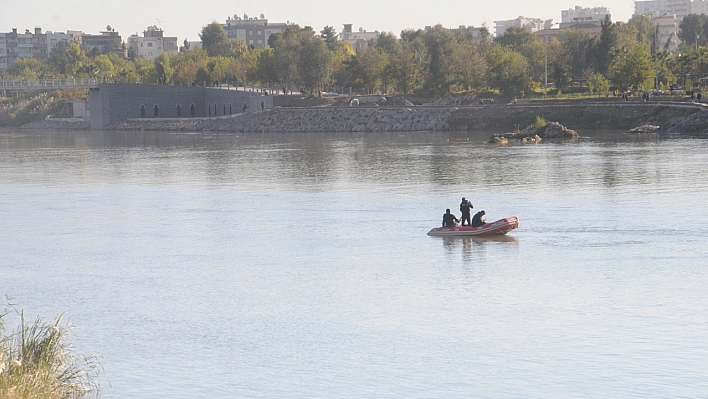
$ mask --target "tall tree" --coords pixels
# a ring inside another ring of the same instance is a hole
[[[334,27],[330,26],[325,26],[320,33],[321,33],[321,38],[325,40],[326,46],[329,51],[333,51],[338,41],[338,35]]]
[[[325,42],[313,36],[308,35],[302,42],[299,64],[299,71],[305,90],[312,94],[316,94],[321,97],[321,92],[329,81],[331,70],[331,53],[327,50]]]
[[[209,56],[231,56],[233,53],[226,31],[220,23],[214,21],[203,28],[199,36],[202,42],[202,46],[207,52]]]
[[[452,82],[454,46],[456,42],[451,33],[440,25],[436,25],[431,30],[427,31],[423,37],[424,42],[426,46],[428,58],[427,60],[428,70],[424,85],[424,89],[430,93],[441,94],[448,92]]]
[[[611,53],[616,41],[616,35],[613,29],[613,24],[608,13],[601,23],[601,32],[599,41],[595,49],[595,56],[597,68],[597,71],[606,76],[607,76],[611,59]]]
[[[533,79],[539,80],[544,72],[545,61],[544,58],[544,50],[542,42],[528,29],[520,27],[510,27],[503,35],[495,39],[495,43],[505,45],[524,56],[529,64],[529,72]]]
[[[384,71],[388,62],[388,58],[385,52],[370,46],[358,51],[356,55],[350,64],[353,76],[356,82],[366,89],[367,93],[374,93],[381,83]]]
[[[689,14],[683,18],[679,26],[678,37],[682,42],[695,46],[697,42],[699,46],[704,46],[706,43],[706,29],[708,29],[708,16],[703,14],[699,15],[695,14]]]
[[[633,87],[641,88],[654,76],[653,67],[646,48],[638,45],[630,49],[624,49],[616,54],[611,64],[610,69],[612,80],[621,87]]]
[[[155,72],[159,79],[165,84],[171,82],[173,77],[174,71],[170,63],[170,56],[166,52],[162,52],[161,54],[154,59]]]
[[[507,96],[516,95],[529,87],[530,79],[528,73],[528,63],[525,57],[519,53],[501,45],[495,45],[486,53],[487,71],[487,81],[491,88],[499,90],[502,94]]]

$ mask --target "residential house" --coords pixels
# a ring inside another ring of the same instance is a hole
[[[178,37],[165,37],[163,30],[154,25],[148,27],[143,33],[142,38],[136,34],[132,35],[128,38],[128,49],[135,57],[147,60],[153,60],[162,53],[165,52],[170,55],[175,55],[179,53],[178,41]]]
[[[357,31],[352,30],[353,24],[343,24],[343,29],[339,36],[339,40],[350,42],[355,49],[359,49],[366,48],[371,40],[376,41],[380,35],[380,31],[369,32],[364,29],[360,27]]]
[[[235,14],[233,18],[228,17],[225,24],[222,25],[226,31],[229,40],[242,40],[246,45],[255,47],[264,48],[270,47],[267,42],[271,35],[285,32],[288,26],[286,23],[270,23],[261,13],[260,18],[249,18],[246,13],[242,18]]]
[[[496,37],[502,36],[509,27],[520,27],[528,29],[532,32],[536,32],[545,29],[550,29],[553,25],[552,19],[526,18],[522,16],[512,20],[495,21],[495,33]]]

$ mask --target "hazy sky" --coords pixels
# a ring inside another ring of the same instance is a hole
[[[326,25],[334,26],[339,33],[342,29],[342,24],[351,23],[355,29],[362,27],[368,31],[390,31],[398,36],[403,29],[418,29],[430,25],[441,24],[446,27],[487,25],[493,33],[494,21],[521,17],[551,18],[556,22],[560,22],[562,10],[577,6],[589,7],[602,6],[609,7],[614,21],[628,21],[634,10],[634,0],[426,0],[391,1],[381,0],[336,1],[330,0],[272,0],[267,2],[246,0],[237,2],[221,0],[191,1],[182,0],[164,1],[136,0],[103,1],[89,0],[63,0],[59,1],[39,0],[0,0],[0,32],[8,32],[17,27],[19,32],[41,26],[43,31],[49,30],[56,31],[76,30],[97,34],[110,24],[125,39],[132,34],[141,34],[150,25],[157,25],[164,29],[166,36],[177,36],[180,43],[186,38],[191,41],[199,40],[198,35],[202,27],[214,20],[223,23],[228,16],[248,14],[251,18],[263,14],[272,22],[293,22],[302,26],[309,25],[319,31]]]

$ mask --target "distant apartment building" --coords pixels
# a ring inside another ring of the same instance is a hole
[[[471,26],[459,25],[458,28],[443,28],[450,31],[453,35],[462,34],[467,34],[471,35],[475,43],[479,43],[483,40],[485,36],[490,34],[488,28],[484,27],[477,27]],[[425,32],[429,31],[433,28],[430,26],[425,26]]]
[[[692,0],[650,0],[648,1],[635,1],[635,15],[645,15],[655,17],[668,14],[675,14],[680,24],[684,17],[692,13]]]
[[[68,42],[79,39],[73,30],[66,33],[48,31],[42,34],[41,28],[38,27],[32,32],[26,29],[24,33],[18,33],[16,28],[13,28],[11,32],[4,33],[0,33],[0,70],[5,70],[17,60],[23,58],[33,58],[43,60],[48,59],[49,55],[59,42]]]
[[[679,22],[678,17],[674,14],[667,14],[651,18],[658,29],[659,33],[656,45],[658,50],[665,49],[672,51],[677,50],[680,43],[678,38]]]
[[[693,0],[691,3],[691,13],[701,15],[699,14],[704,14],[708,15],[708,0]]]
[[[535,18],[526,18],[522,16],[512,20],[495,21],[495,33],[496,37],[502,36],[509,27],[520,27],[528,29],[532,32],[535,32],[546,29],[550,29],[553,25],[552,19],[547,19],[547,20]]]
[[[163,52],[165,52],[170,55],[175,55],[179,53],[178,41],[178,37],[165,37],[163,30],[154,25],[148,27],[143,33],[142,38],[136,34],[132,35],[128,38],[128,48],[130,53],[135,57],[147,60],[153,60]]]
[[[353,30],[353,24],[343,24],[343,29],[339,36],[339,40],[350,42],[355,49],[359,49],[366,48],[371,40],[376,41],[380,35],[379,31],[370,32],[360,27],[357,32]]]
[[[245,13],[242,18],[235,14],[233,18],[228,17],[225,24],[222,25],[226,31],[230,41],[237,40],[241,40],[247,45],[261,48],[265,48],[269,47],[268,40],[272,34],[284,33],[288,26],[286,23],[270,23],[262,13],[259,18],[250,18]]]
[[[562,22],[558,24],[558,29],[542,29],[533,33],[545,44],[549,44],[550,40],[557,37],[563,30],[572,29],[586,32],[592,35],[599,35],[601,32],[601,25],[607,15],[611,15],[609,8],[604,7],[584,8],[577,6],[575,8],[561,11],[562,15],[561,20]]]
[[[87,47],[89,51],[97,50],[104,53],[109,52],[113,52],[122,53],[122,39],[118,32],[117,32],[108,25],[107,29],[98,35],[86,34],[85,33],[81,34],[81,43]]]
[[[599,22],[603,21],[606,16],[610,14],[610,9],[606,7],[582,8],[584,7],[576,6],[572,9],[561,11],[562,16],[561,23],[578,23],[591,21],[595,21]]]

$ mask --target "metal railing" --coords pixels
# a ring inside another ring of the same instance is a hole
[[[49,79],[27,80],[0,80],[0,90],[32,90],[55,89],[62,89],[81,88],[85,89],[98,88],[101,82],[101,78],[68,78],[66,79]]]

